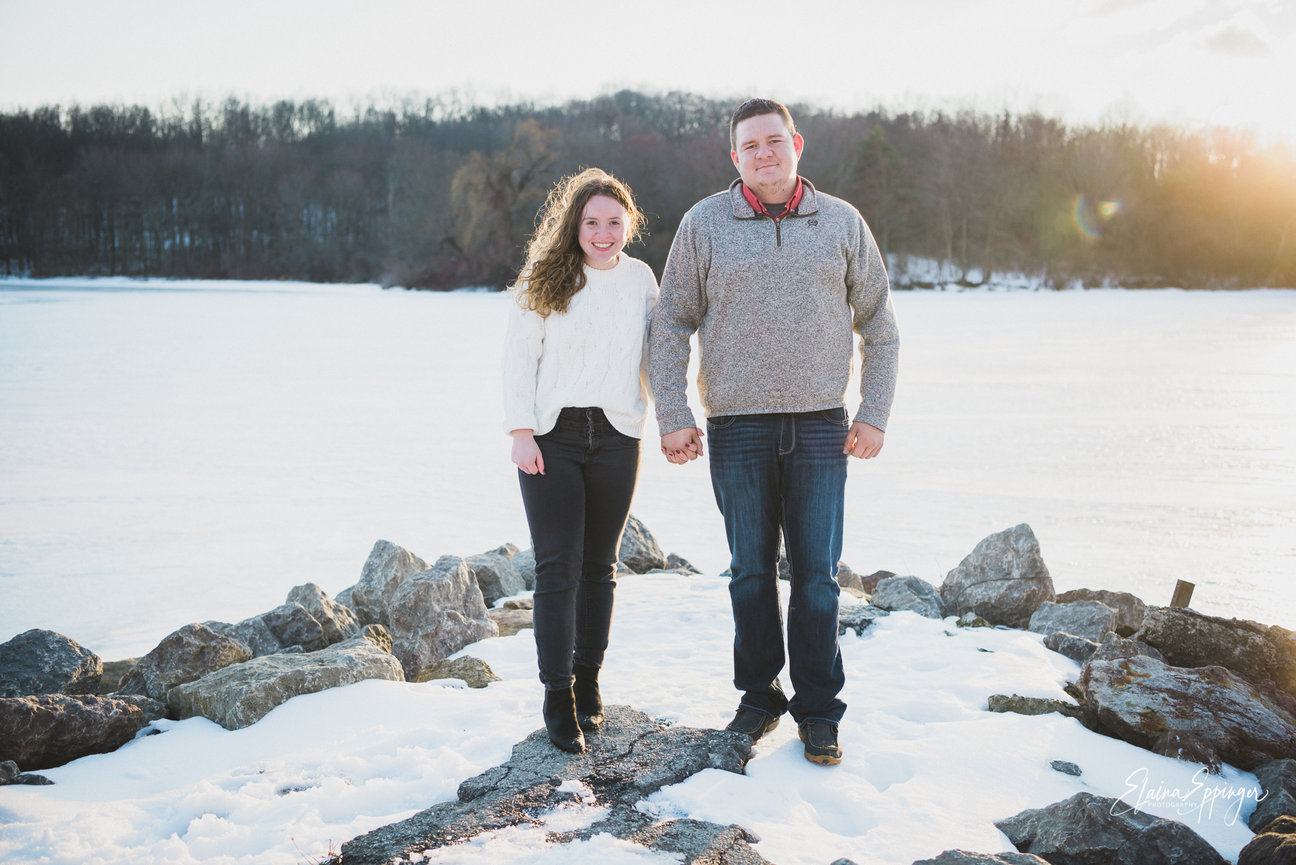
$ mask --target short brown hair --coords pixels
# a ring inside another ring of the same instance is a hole
[[[780,115],[792,136],[797,134],[794,122],[787,108],[781,103],[772,99],[760,98],[752,98],[741,104],[733,113],[730,120],[730,132],[731,150],[737,150],[736,127],[742,121],[757,116],[772,114]]]

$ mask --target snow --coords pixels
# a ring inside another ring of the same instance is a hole
[[[291,586],[312,580],[333,594],[354,582],[374,540],[387,537],[429,560],[527,540],[499,416],[498,356],[505,299],[495,294],[386,292],[372,286],[0,280],[0,640],[35,626],[69,634],[109,659],[142,652],[185,621],[244,618],[279,604]],[[900,292],[895,299],[905,339],[899,392],[883,458],[850,467],[845,560],[863,574],[881,567],[938,582],[985,535],[1023,521],[1033,525],[1058,587],[1127,589],[1164,603],[1178,577],[1197,582],[1194,608],[1292,626],[1296,463],[1296,294],[1275,291],[1233,292]],[[899,613],[842,642],[848,677],[841,767],[807,764],[789,719],[759,743],[745,777],[708,770],[644,803],[654,814],[740,823],[762,838],[756,849],[776,863],[907,863],[957,846],[991,853],[1011,849],[991,822],[1088,789],[1187,822],[1231,859],[1247,841],[1254,777],[1227,767],[1220,777],[1087,732],[1072,719],[990,714],[984,706],[994,692],[1058,698],[1078,669],[1030,633],[973,629]],[[367,682],[290,701],[250,728],[232,733],[202,719],[163,723],[120,750],[47,771],[55,786],[0,788],[0,859],[13,863],[314,862],[351,837],[453,797],[460,781],[508,758],[512,744],[541,725],[533,643],[528,632],[467,647],[504,679],[478,691],[454,683]],[[650,422],[635,510],[666,547],[696,562],[708,575],[623,578],[603,684],[606,697],[675,724],[722,727],[734,709],[724,543],[704,464],[670,467],[655,452]],[[547,845],[544,828],[514,827],[429,856],[430,862],[677,862],[605,836],[564,849]],[[585,801],[558,809],[548,828],[588,825],[598,810]],[[1079,764],[1079,779],[1051,770],[1053,759]]]

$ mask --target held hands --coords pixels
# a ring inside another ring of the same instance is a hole
[[[703,445],[701,439],[704,434],[702,428],[692,427],[686,427],[661,436],[661,451],[668,461],[673,464],[682,465],[703,455]]]
[[[544,466],[543,457],[534,437],[534,431],[530,429],[511,430],[513,441],[511,456],[511,460],[519,469],[528,474],[544,474]]]
[[[885,432],[869,424],[862,422],[853,422],[849,429],[844,446],[843,452],[857,458],[870,459],[877,456],[883,447]]]

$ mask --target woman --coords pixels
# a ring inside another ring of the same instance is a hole
[[[576,754],[584,750],[584,731],[594,731],[604,718],[597,678],[608,642],[614,591],[614,568],[635,485],[648,395],[643,372],[647,321],[659,289],[648,265],[623,253],[623,246],[637,237],[644,221],[628,187],[602,170],[589,169],[561,180],[546,200],[515,290],[504,356],[505,426],[513,438],[512,461],[516,463],[536,561],[533,621],[540,678],[545,687],[543,715],[549,738],[559,748]]]

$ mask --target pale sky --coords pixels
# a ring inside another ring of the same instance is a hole
[[[1240,126],[1296,143],[1296,0],[841,0],[837,2],[658,0],[641,4],[510,0],[231,0],[203,3],[172,0],[0,0],[0,108],[123,102],[159,107],[198,96],[219,100],[230,94],[260,102],[283,98],[326,97],[339,104],[457,90],[465,99],[486,103],[527,99],[549,102],[631,88],[652,92],[684,90],[728,99],[757,94],[848,111],[880,106],[893,110],[929,109],[1034,110],[1075,123],[1126,121]]]

